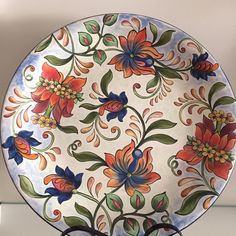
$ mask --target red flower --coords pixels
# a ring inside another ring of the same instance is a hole
[[[146,148],[143,152],[139,149],[135,149],[134,141],[131,141],[131,143],[116,152],[115,156],[109,153],[105,153],[105,159],[108,166],[104,171],[105,175],[110,178],[107,185],[109,187],[116,188],[120,186],[125,185],[125,189],[128,195],[131,196],[134,194],[135,190],[137,190],[143,193],[146,193],[150,191],[150,186],[148,186],[161,178],[160,175],[155,172],[152,172],[153,168],[152,162],[151,151],[152,148]]]
[[[236,140],[236,134],[231,133],[233,132],[235,124],[230,124],[222,129],[220,134],[215,132],[214,122],[204,116],[203,123],[196,124],[195,137],[188,137],[188,142],[181,151],[177,153],[176,157],[185,161],[191,165],[195,165],[202,161],[203,161],[208,172],[213,172],[217,176],[226,180],[228,179],[229,172],[232,167],[232,155],[230,151],[232,150],[235,144]],[[230,125],[233,129],[230,129]]]
[[[42,69],[42,73],[39,84],[38,88],[32,94],[32,99],[38,103],[36,105],[32,111],[35,113],[40,113],[45,112],[45,117],[50,117],[51,111],[55,120],[59,123],[62,116],[65,117],[69,117],[72,115],[71,112],[73,110],[74,104],[76,101],[81,99],[81,91],[86,82],[86,79],[78,78],[73,77],[75,76],[68,76],[65,80],[62,73],[57,71],[55,68],[50,66],[46,63],[44,63]]]
[[[115,64],[115,69],[119,71],[123,71],[124,77],[126,78],[132,76],[133,74],[138,75],[155,74],[155,69],[154,71],[153,64],[155,59],[159,59],[163,57],[163,54],[159,53],[153,46],[152,48],[152,43],[147,40],[146,27],[142,30],[137,32],[134,30],[130,31],[126,39],[124,36],[119,36],[120,44],[124,52],[113,57],[109,64],[110,65]]]

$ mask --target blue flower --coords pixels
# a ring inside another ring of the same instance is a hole
[[[123,119],[127,113],[127,108],[124,106],[128,103],[128,99],[125,93],[126,92],[121,92],[120,95],[117,95],[111,92],[110,93],[107,98],[99,98],[99,101],[104,104],[100,106],[99,111],[99,115],[103,115],[105,111],[105,110],[109,112],[107,115],[107,120],[109,121],[112,119],[119,118],[117,119],[121,122],[123,122]]]
[[[23,130],[18,133],[16,137],[12,136],[9,136],[6,141],[2,145],[3,148],[8,148],[9,159],[14,159],[18,166],[23,160],[23,157],[28,159],[33,160],[38,158],[38,154],[31,154],[31,147],[37,146],[41,144],[39,141],[31,137],[33,135],[33,131],[30,132],[30,131]]]
[[[192,65],[190,72],[192,76],[198,79],[199,80],[200,78],[207,81],[208,80],[208,76],[216,76],[215,72],[214,71],[218,69],[219,65],[218,63],[212,64],[211,62],[207,61],[208,55],[207,51],[206,53],[202,54],[198,56],[197,54],[193,54]]]
[[[58,197],[58,200],[59,204],[70,199],[71,198],[73,194],[73,190],[75,190],[79,188],[81,184],[82,180],[83,173],[78,173],[80,174],[74,175],[74,174],[68,167],[64,170],[58,166],[56,166],[55,170],[56,174],[52,174],[45,177],[44,180],[44,184],[46,185],[51,182],[53,182],[52,183],[54,187],[50,187],[45,190],[45,194],[46,192],[52,196],[54,196]]]

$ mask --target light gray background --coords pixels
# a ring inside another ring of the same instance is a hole
[[[152,0],[109,0],[91,1],[73,0],[43,0],[39,1],[21,0],[0,0],[0,77],[1,81],[0,92],[0,103],[2,107],[5,92],[12,76],[15,70],[22,60],[36,44],[49,34],[64,25],[82,18],[98,14],[113,12],[125,12],[136,13],[157,18],[172,24],[185,31],[194,37],[210,51],[223,68],[232,85],[235,92],[236,90],[236,70],[235,66],[236,44],[236,0],[178,0],[174,1]],[[0,157],[0,203],[0,235],[10,236],[49,235],[59,235],[59,232],[55,230],[42,221],[28,206],[24,205],[22,199],[15,189],[6,170],[2,157]],[[227,236],[235,236],[236,234],[230,225],[236,222],[236,201],[236,171],[234,171],[230,180],[224,192],[215,204],[219,207],[213,208],[203,217],[184,232],[184,236],[206,235],[210,234],[216,236],[225,234]],[[30,231],[26,233],[26,226]]]

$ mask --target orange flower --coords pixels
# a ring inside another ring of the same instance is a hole
[[[109,153],[105,153],[105,160],[108,166],[109,167],[104,170],[104,174],[110,179],[107,185],[109,187],[116,188],[125,185],[125,189],[128,195],[131,196],[134,194],[135,190],[138,190],[139,192],[146,193],[150,191],[150,186],[148,186],[161,178],[160,175],[155,172],[152,172],[153,169],[151,153],[151,147],[145,149],[143,152],[139,149],[135,149],[135,144],[132,140],[131,143],[116,152],[115,156]]]
[[[72,115],[71,112],[73,109],[75,101],[81,100],[81,91],[86,82],[86,79],[78,78],[73,77],[75,76],[68,76],[65,80],[62,73],[57,71],[55,68],[50,66],[46,63],[44,63],[42,69],[42,73],[38,87],[32,94],[32,99],[38,103],[36,105],[32,111],[35,113],[40,113],[45,112],[45,117],[50,117],[52,111],[53,118],[59,123],[62,116],[66,117],[70,117]]]
[[[151,42],[147,40],[146,27],[142,30],[137,32],[134,30],[130,31],[126,39],[124,36],[119,36],[120,44],[124,52],[113,57],[109,64],[110,65],[115,65],[115,69],[119,71],[123,71],[124,77],[126,78],[132,76],[133,74],[138,75],[155,74],[155,71],[153,67],[154,61],[155,59],[159,59],[163,57],[163,54],[160,53],[153,47]]]

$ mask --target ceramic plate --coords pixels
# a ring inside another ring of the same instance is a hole
[[[53,226],[62,231],[72,226],[87,226],[109,235],[142,235],[154,224],[164,223],[175,226],[181,230],[189,225],[204,213],[219,196],[228,180],[234,164],[236,132],[234,96],[228,81],[220,66],[204,47],[184,32],[162,21],[143,16],[128,14],[106,14],[80,20],[64,27],[48,36],[26,57],[17,70],[7,92],[2,115],[2,144],[5,160],[12,179],[27,203],[45,220]],[[166,228],[155,232],[151,235],[169,235],[176,232]],[[87,234],[78,231],[77,235]]]

